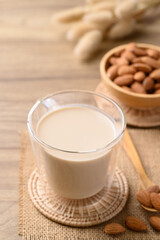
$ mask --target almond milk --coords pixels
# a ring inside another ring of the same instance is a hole
[[[37,137],[51,148],[43,149],[43,163],[45,170],[47,180],[52,190],[64,197],[75,199],[79,199],[89,197],[100,191],[105,185],[106,181],[110,181],[112,174],[112,167],[110,155],[110,150],[106,149],[105,147],[116,138],[116,130],[114,122],[110,117],[95,108],[85,106],[74,105],[74,106],[61,107],[61,108],[50,112],[41,118],[37,126]]]

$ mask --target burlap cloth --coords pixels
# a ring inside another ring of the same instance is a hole
[[[106,235],[103,230],[105,223],[94,227],[86,228],[75,228],[69,227],[53,222],[42,215],[33,205],[29,197],[27,186],[29,176],[35,167],[35,163],[30,144],[28,135],[26,132],[22,134],[22,139],[20,163],[20,188],[19,211],[19,234],[22,235],[22,239],[27,240],[108,240],[112,239],[117,240],[121,239],[128,240],[142,240],[140,239],[149,240],[160,239],[160,233],[155,232],[150,226],[148,222],[149,216],[154,214],[149,213],[142,209],[136,200],[135,196],[138,186],[138,177],[130,161],[122,149],[119,156],[118,163],[119,168],[123,170],[128,181],[130,189],[129,199],[124,209],[115,217],[108,222],[117,222],[124,225],[126,216],[131,215],[138,217],[146,223],[148,227],[148,233],[139,233],[128,230],[124,233],[115,237]],[[158,184],[160,181],[160,127],[155,129],[129,129],[130,134],[136,147],[148,175],[152,180]]]

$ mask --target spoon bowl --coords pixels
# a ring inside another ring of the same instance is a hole
[[[156,185],[155,183],[151,181],[151,180],[147,175],[143,167],[139,156],[137,152],[130,136],[127,130],[126,128],[126,130],[123,139],[123,147],[125,151],[130,159],[135,168],[136,172],[138,173],[140,182],[139,186],[139,190],[145,190],[150,187]],[[157,212],[159,211],[154,208],[150,208],[145,206],[141,204],[142,207],[146,210],[152,212]]]

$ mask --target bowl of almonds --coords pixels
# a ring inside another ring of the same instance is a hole
[[[100,66],[100,70],[102,79],[106,87],[121,101],[125,104],[131,107],[139,109],[146,109],[160,107],[160,47],[153,45],[149,44],[137,43],[131,43],[114,48],[105,54],[101,61]]]

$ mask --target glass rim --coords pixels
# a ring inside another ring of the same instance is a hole
[[[126,121],[124,113],[120,106],[113,100],[110,98],[104,95],[93,91],[85,90],[80,90],[72,89],[70,90],[66,90],[58,91],[54,93],[49,94],[44,97],[37,100],[30,110],[28,114],[27,121],[27,126],[30,134],[36,142],[37,142],[44,147],[48,148],[49,149],[67,153],[82,154],[93,153],[103,151],[108,149],[108,150],[116,144],[121,138],[126,128]],[[48,144],[39,139],[35,132],[32,128],[31,125],[31,121],[32,115],[35,109],[45,100],[51,97],[62,94],[69,93],[77,93],[84,93],[100,97],[108,101],[114,105],[119,111],[121,115],[122,122],[122,126],[120,132],[111,142],[100,148],[94,149],[95,150],[77,151],[67,150],[58,148],[51,146]]]

